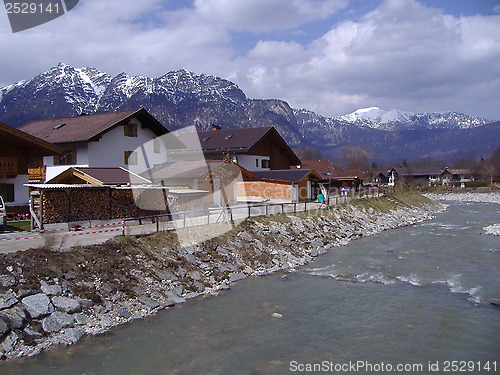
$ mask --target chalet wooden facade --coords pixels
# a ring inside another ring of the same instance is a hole
[[[0,123],[0,194],[11,211],[15,211],[20,210],[24,211],[27,207],[29,196],[28,188],[23,185],[29,182],[28,173],[29,168],[33,160],[41,158],[45,156],[60,155],[63,151],[61,148],[22,131]]]

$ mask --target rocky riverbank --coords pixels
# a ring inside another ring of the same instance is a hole
[[[409,194],[355,201],[348,205],[297,214],[266,216],[249,219],[224,235],[188,248],[179,246],[175,233],[165,232],[143,237],[118,237],[104,244],[77,248],[62,252],[48,247],[0,255],[0,357],[5,358],[35,355],[53,346],[69,345],[75,343],[85,334],[93,335],[104,333],[112,327],[156,313],[160,310],[202,294],[216,294],[219,290],[229,288],[231,283],[250,276],[263,275],[303,265],[336,246],[344,245],[355,238],[377,234],[384,230],[413,224],[430,218],[444,207],[420,195]],[[204,230],[212,230],[205,225]]]
[[[430,193],[424,195],[427,197],[434,200],[446,201],[465,202],[491,203],[500,204],[500,192],[496,191],[494,192],[477,192],[455,193],[444,193],[436,194]]]

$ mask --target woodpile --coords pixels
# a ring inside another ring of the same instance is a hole
[[[139,212],[139,208],[136,204],[132,190],[122,190],[106,188],[99,189],[93,188],[79,188],[67,190],[44,190],[42,195],[43,211],[43,222],[46,224],[93,220],[104,220],[122,218],[138,217]],[[140,196],[140,205],[144,204],[148,208],[154,209],[154,214],[158,213],[158,209],[161,208],[158,204],[158,191],[155,193],[146,192]],[[163,194],[161,198],[163,201]]]
[[[131,190],[122,190],[112,189],[110,196],[110,219],[115,218],[122,218],[137,217],[138,209],[135,203],[134,196]]]
[[[45,191],[42,195],[42,201],[43,223],[53,223],[68,222],[69,216],[68,198],[68,194],[64,191],[58,190],[52,191]]]

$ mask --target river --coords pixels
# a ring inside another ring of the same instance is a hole
[[[499,222],[500,205],[491,203],[451,203],[448,209],[430,221],[353,241],[347,246],[335,248],[308,265],[294,271],[243,280],[218,296],[196,299],[161,312],[156,316],[117,328],[105,335],[86,338],[70,348],[57,348],[32,359],[18,359],[0,364],[0,374],[82,374],[249,375],[269,375],[318,373],[337,374],[373,374],[380,373],[421,374],[452,373],[491,374],[500,372],[500,308],[488,302],[500,299],[500,237],[483,234],[485,227]]]

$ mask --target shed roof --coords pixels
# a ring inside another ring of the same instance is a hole
[[[85,183],[97,185],[116,185],[139,184],[146,184],[151,183],[149,180],[121,167],[115,168],[102,168],[80,167],[71,167],[57,176],[56,176],[46,183],[49,184],[64,183],[68,181],[80,180],[85,182]]]
[[[142,122],[144,126],[149,128],[158,136],[165,134],[169,132],[165,127],[144,109],[136,109],[78,116],[27,122],[18,129],[51,143],[68,143],[89,141],[96,140],[104,133],[119,125],[129,122],[132,117],[136,117]]]
[[[252,172],[254,176],[254,179],[260,180],[262,179],[269,180],[284,181],[282,182],[296,183],[301,181],[305,179],[310,175],[317,179],[321,179],[321,176],[313,170],[303,169],[291,169],[287,170],[270,170],[256,171]]]

